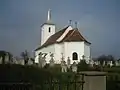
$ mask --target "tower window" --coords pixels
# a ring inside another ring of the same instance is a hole
[[[49,26],[49,32],[51,32],[51,28]]]
[[[75,51],[72,55],[72,59],[74,60],[78,60],[78,55]]]

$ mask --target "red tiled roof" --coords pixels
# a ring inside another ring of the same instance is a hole
[[[77,28],[74,29],[69,31],[68,33],[61,42],[65,42],[76,41],[85,41],[87,43],[92,44],[86,40],[81,34],[78,30]]]
[[[50,36],[50,38],[48,38],[48,40],[41,46],[36,49],[37,50],[38,50],[49,45],[56,43],[56,41],[65,31],[69,26],[67,26],[67,27],[61,30],[54,34],[55,35]]]
[[[56,41],[65,31],[68,27],[67,27],[62,30],[58,32],[53,35],[40,47],[35,50],[38,50],[49,45],[56,43],[66,42],[77,41],[84,41],[89,44],[92,44],[86,40],[81,34],[76,27],[75,29],[69,31],[65,37],[59,42]]]

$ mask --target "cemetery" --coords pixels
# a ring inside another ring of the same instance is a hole
[[[103,61],[102,65],[100,61],[89,60],[89,62],[84,59],[85,56],[83,56],[83,59],[78,62],[73,62],[73,64],[70,64],[70,60],[69,56],[67,62],[65,62],[64,57],[63,58],[61,54],[61,62],[60,64],[56,64],[54,59],[54,55],[55,54],[51,53],[49,63],[46,63],[46,53],[39,52],[39,63],[36,63],[29,58],[28,57],[28,61],[25,65],[24,59],[18,60],[17,59],[12,57],[11,61],[10,61],[8,56],[5,57],[5,62],[3,65],[2,60],[3,58],[1,57],[0,59],[1,63],[0,67],[0,71],[4,73],[0,75],[0,78],[1,76],[0,82],[22,82],[28,82],[33,84],[35,89],[36,90],[43,90],[43,89],[39,89],[41,88],[45,88],[44,89],[45,90],[47,90],[47,88],[51,88],[50,90],[53,88],[54,88],[54,90],[96,90],[96,88],[98,88],[97,90],[119,90],[120,86],[119,88],[120,82],[119,84],[120,76],[120,72],[119,68],[120,68],[119,60],[116,60],[116,62],[112,63],[114,61],[107,61],[109,62]],[[41,85],[42,82],[47,83],[42,86]],[[61,85],[60,83],[60,81],[62,84],[62,86],[58,86]],[[4,68],[5,70],[6,68],[7,72],[5,72]],[[54,85],[50,87],[51,84],[53,84]],[[47,82],[52,79],[49,83]],[[5,76],[8,75],[10,76]],[[73,81],[76,80],[75,82]],[[19,76],[18,74],[19,72]],[[65,89],[62,89],[63,88]]]
[[[49,67],[53,67],[57,65],[60,66],[61,70],[61,72],[65,72],[70,71],[67,69],[71,69],[73,72],[77,72],[77,68],[78,64],[82,62],[87,64],[88,66],[92,68],[93,67],[97,66],[100,67],[100,66],[103,67],[107,67],[111,68],[112,67],[116,67],[114,66],[119,67],[120,65],[120,60],[113,60],[115,61],[111,60],[111,61],[102,60],[102,64],[101,61],[97,60],[93,60],[92,58],[88,61],[89,60],[85,60],[85,56],[82,57],[84,58],[78,61],[74,60],[70,60],[69,56],[66,61],[65,59],[64,61],[64,58],[62,54],[61,55],[61,63],[57,64],[59,63],[55,63],[54,55],[52,52],[50,55],[51,59],[50,57],[49,63],[46,63],[46,55],[48,54],[40,52],[39,55],[39,63],[34,63],[36,62],[32,59],[30,58],[32,57],[27,57],[27,65],[35,65],[39,67],[39,68],[43,68],[49,65]],[[24,58],[19,58],[13,57],[10,59],[8,54],[5,55],[5,61],[4,59],[5,64],[13,64],[26,65],[24,61],[25,61]],[[0,62],[2,65],[3,58],[4,57],[0,57]],[[71,64],[70,62],[72,61],[73,63]]]

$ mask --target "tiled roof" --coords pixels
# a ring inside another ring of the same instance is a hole
[[[55,35],[50,36],[50,38],[48,38],[48,40],[41,46],[36,49],[37,50],[38,50],[49,45],[56,43],[56,41],[65,31],[69,26],[61,30],[54,34]]]
[[[57,42],[57,40],[62,34],[63,36],[63,34],[69,26],[67,27],[62,30],[61,30],[53,35],[40,47],[35,50],[38,50],[49,45],[56,43],[66,42],[70,42],[73,41],[71,42],[76,41],[76,42],[79,41],[84,41],[89,44],[92,44],[86,40],[80,33],[77,28],[75,28],[69,31],[63,39],[59,42]]]
[[[69,31],[68,33],[61,42],[65,42],[78,41],[85,41],[87,43],[92,44],[86,40],[81,34],[78,30],[77,28],[74,29]]]

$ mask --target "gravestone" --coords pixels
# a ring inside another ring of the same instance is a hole
[[[61,66],[62,70],[60,71],[64,72],[67,72],[67,66],[65,61],[63,59],[61,62]]]
[[[61,62],[61,71],[63,72],[67,72],[67,65],[64,59],[63,53],[60,54],[62,55]]]
[[[55,63],[54,58],[54,54],[52,54],[54,53],[50,54],[51,59],[50,60],[49,62],[51,63],[49,64],[51,68],[52,67],[53,67]]]
[[[46,57],[47,53],[43,53],[43,57],[41,59],[42,69],[46,64]]]
[[[116,66],[119,66],[118,60],[116,60],[115,63]]]
[[[98,61],[98,65],[100,65],[100,61]]]
[[[38,66],[41,67],[42,67],[42,57],[43,53],[41,52],[37,55],[39,55],[38,58]]]
[[[120,66],[120,60],[118,60],[118,66]]]
[[[76,62],[73,62],[72,66],[72,70],[73,72],[77,72],[77,66]]]
[[[120,61],[118,60],[116,60],[115,63],[116,66],[120,66]]]
[[[99,65],[99,61],[97,59],[95,62],[95,65]]]
[[[29,58],[28,63],[28,65],[33,65],[33,62],[31,58]]]
[[[13,64],[17,64],[17,58],[15,57],[13,57]]]
[[[24,59],[22,58],[16,58],[16,63],[20,65],[26,65],[24,63]],[[28,64],[27,63],[27,65],[28,65]]]
[[[113,65],[113,61],[110,61],[110,67],[114,66]]]
[[[21,65],[25,65],[24,60],[24,59],[19,60],[22,61],[20,63]],[[29,62],[29,61],[28,60],[28,62]]]
[[[83,60],[85,60],[85,56],[83,54],[82,59]]]
[[[110,66],[110,61],[107,61],[107,65]]]
[[[4,58],[0,57],[0,64],[2,64],[2,59]]]
[[[70,70],[71,62],[70,57],[68,57],[67,61],[67,65]]]
[[[94,64],[94,61],[92,60],[90,60],[89,63],[92,68]]]
[[[103,66],[105,66],[105,61],[103,61]]]
[[[6,64],[9,63],[9,57],[8,53],[6,53],[5,58],[5,62]]]
[[[89,60],[85,60],[86,64],[89,64]]]

